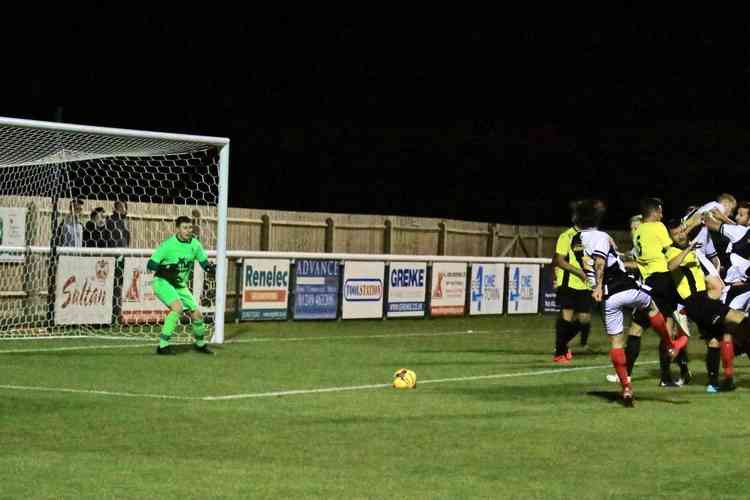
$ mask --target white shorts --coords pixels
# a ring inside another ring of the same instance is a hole
[[[624,308],[639,309],[645,309],[649,307],[652,301],[651,297],[644,289],[629,289],[614,294],[605,299],[603,305],[603,312],[606,334],[612,336],[620,334],[624,331]]]
[[[734,297],[727,305],[732,309],[743,311],[747,312],[750,305],[750,290]]]

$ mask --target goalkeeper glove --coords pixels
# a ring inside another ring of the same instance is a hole
[[[204,270],[206,273],[211,275],[215,274],[216,270],[216,264],[210,262],[206,262],[203,266]]]
[[[158,276],[168,280],[169,281],[174,281],[178,279],[179,275],[179,269],[177,264],[160,264],[156,276]]]

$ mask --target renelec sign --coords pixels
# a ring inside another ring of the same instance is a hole
[[[269,302],[286,301],[288,293],[289,270],[288,265],[283,271],[274,264],[270,270],[254,267],[252,262],[244,269],[244,281],[243,300],[247,302]],[[263,288],[272,288],[269,290],[263,290]]]
[[[243,264],[243,273],[242,308],[241,315],[242,319],[253,319],[257,320],[270,319],[286,319],[287,315],[290,261],[286,259],[244,259]]]

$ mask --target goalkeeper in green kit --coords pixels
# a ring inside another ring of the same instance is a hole
[[[147,266],[149,270],[155,272],[153,283],[154,294],[171,310],[165,318],[156,354],[165,355],[176,354],[169,342],[171,336],[178,324],[182,314],[188,314],[191,319],[193,332],[195,339],[194,348],[201,353],[213,354],[205,340],[205,327],[202,315],[190,291],[187,286],[196,260],[207,273],[215,272],[215,265],[209,263],[202,245],[199,240],[193,237],[191,219],[185,216],[180,216],[175,220],[176,234],[161,243],[149,260]]]

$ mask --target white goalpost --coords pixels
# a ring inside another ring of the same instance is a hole
[[[194,232],[217,265],[215,276],[207,276],[197,264],[190,287],[212,330],[211,342],[223,343],[227,272],[227,195],[230,140],[223,138],[87,126],[0,117],[0,339],[84,336],[157,337],[167,310],[153,295],[146,262],[156,246],[175,232],[174,220],[182,215],[192,219]],[[183,324],[174,335],[189,336],[189,328]]]

